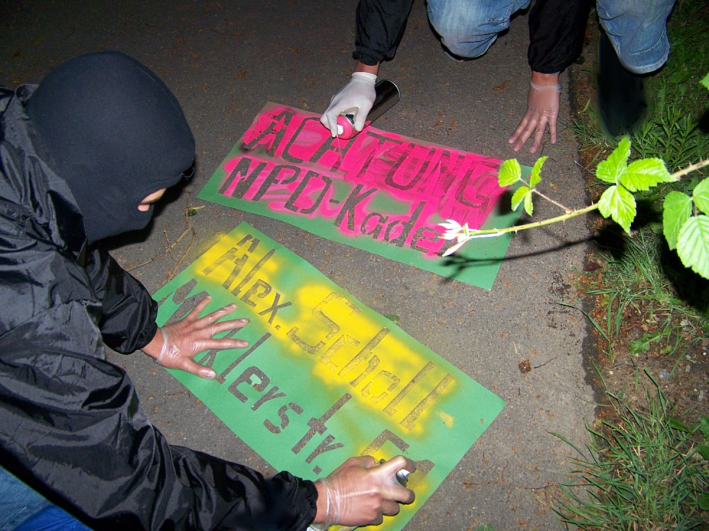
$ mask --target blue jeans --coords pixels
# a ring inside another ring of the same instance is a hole
[[[30,487],[0,466],[0,531],[91,531],[90,529],[63,510],[50,502]]]
[[[647,73],[659,69],[667,60],[670,47],[666,32],[666,21],[676,0],[597,0],[597,8],[601,24],[606,32],[624,67],[634,73]],[[428,14],[430,22],[439,35],[444,46],[452,53],[461,57],[472,58],[482,56],[495,41],[499,33],[508,28],[512,14],[529,6],[532,0],[428,0]]]
[[[597,9],[600,22],[616,52],[621,63],[626,69],[636,74],[650,73],[660,68],[668,60],[670,45],[666,31],[666,22],[676,0],[597,0]]]
[[[460,57],[473,58],[483,55],[490,47],[496,39],[498,34],[509,27],[511,15],[515,12],[528,6],[532,0],[428,0],[427,10],[430,22],[439,35],[444,46],[452,53]]]

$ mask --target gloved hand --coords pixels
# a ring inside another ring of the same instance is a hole
[[[249,343],[245,340],[212,337],[215,335],[229,330],[240,329],[248,324],[248,319],[242,319],[216,322],[236,309],[236,304],[230,304],[199,319],[200,314],[210,302],[211,297],[204,297],[185,318],[178,322],[161,327],[152,342],[142,350],[155,358],[157,363],[168,368],[179,369],[209,379],[216,379],[216,372],[210,368],[196,363],[192,358],[200,352],[210,349],[228,349],[248,347]],[[162,342],[158,355],[157,349],[162,337]]]
[[[395,476],[399,470],[405,469],[412,473],[415,469],[413,462],[402,456],[398,456],[380,465],[370,456],[352,457],[325,478],[317,481],[321,486],[318,491],[324,490],[326,511],[324,518],[325,527],[336,524],[348,526],[359,526],[382,523],[384,514],[393,515],[399,513],[399,503],[412,503],[415,497],[414,492],[400,485]],[[320,497],[317,504],[320,508]]]
[[[337,117],[342,114],[354,114],[354,126],[357,131],[361,131],[364,127],[367,116],[373,105],[376,95],[374,87],[377,79],[377,75],[367,72],[353,72],[350,82],[334,95],[329,106],[320,119],[321,123],[330,130],[333,138],[338,135],[337,126]]]
[[[530,82],[527,112],[513,134],[508,140],[508,143],[513,144],[513,151],[519,151],[534,132],[533,145],[528,152],[535,153],[541,143],[547,124],[549,125],[550,135],[552,144],[556,143],[557,137],[556,127],[559,110],[559,101],[560,85],[540,85]]]

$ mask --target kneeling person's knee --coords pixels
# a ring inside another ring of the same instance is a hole
[[[443,44],[452,54],[467,58],[474,58],[483,55],[494,42],[498,34],[508,28],[511,14],[502,9],[485,7],[486,2],[465,2],[453,1],[451,2],[429,2],[428,7],[429,19],[433,27],[440,37]]]

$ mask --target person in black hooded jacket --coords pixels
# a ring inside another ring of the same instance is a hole
[[[213,336],[246,325],[246,319],[221,320],[237,308],[233,304],[199,317],[210,301],[206,298],[182,321],[159,328],[156,323],[157,306],[145,288],[95,243],[110,236],[145,227],[151,219],[153,205],[167,188],[178,183],[194,164],[194,139],[177,100],[157,76],[142,64],[119,52],[102,52],[71,59],[50,72],[38,87],[25,85],[14,91],[0,88],[0,322],[0,472],[7,471],[92,528],[125,530],[194,529],[240,529],[301,530],[313,522],[358,525],[381,521],[383,514],[396,514],[399,502],[412,502],[413,492],[390,481],[399,469],[413,470],[413,463],[401,456],[378,468],[368,456],[350,459],[328,477],[313,483],[282,472],[269,479],[246,467],[168,443],[142,410],[130,376],[106,359],[106,347],[125,354],[140,349],[164,366],[214,378],[213,371],[194,362],[193,357],[202,350],[244,348],[247,342]]]

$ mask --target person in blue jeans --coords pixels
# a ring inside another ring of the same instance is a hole
[[[528,56],[531,72],[527,111],[508,141],[516,152],[532,137],[531,153],[537,152],[548,125],[552,144],[556,142],[560,91],[559,74],[578,58],[581,52],[590,3],[585,0],[536,0],[529,14],[530,42]],[[360,0],[356,16],[357,27],[354,57],[356,64],[350,81],[333,98],[320,120],[333,134],[337,135],[336,117],[345,111],[355,116],[355,128],[361,131],[375,98],[374,87],[381,62],[393,59],[402,37],[413,0]],[[676,0],[598,0],[596,4],[600,22],[623,67],[633,74],[647,74],[660,68],[667,60],[670,47],[666,31],[666,22]],[[462,60],[479,57],[487,51],[501,32],[509,27],[511,15],[530,6],[532,0],[428,0],[427,5],[429,19],[445,50],[453,59]]]

